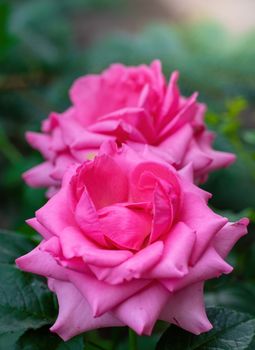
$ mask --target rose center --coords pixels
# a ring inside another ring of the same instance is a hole
[[[151,213],[146,210],[142,209],[137,209],[129,208],[124,204],[115,204],[117,205],[108,206],[98,210],[98,215],[101,228],[106,239],[114,246],[120,249],[140,250],[151,231],[152,217]]]

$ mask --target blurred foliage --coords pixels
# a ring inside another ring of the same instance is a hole
[[[89,71],[99,71],[113,62],[118,61],[128,64],[149,63],[156,58],[161,59],[165,73],[168,77],[170,72],[177,69],[181,72],[180,81],[185,93],[190,94],[195,90],[199,91],[201,100],[207,102],[210,106],[218,109],[223,107],[225,99],[239,95],[244,96],[250,104],[255,104],[255,68],[254,64],[255,54],[254,42],[255,38],[255,33],[251,33],[245,37],[239,38],[233,37],[218,25],[210,23],[203,23],[191,26],[171,26],[155,25],[148,28],[138,35],[122,34],[112,35],[95,44],[89,53],[87,65]]]
[[[247,101],[243,98],[238,97],[226,102],[226,110],[222,113],[217,113],[209,112],[207,115],[207,121],[210,128],[216,131],[217,135],[215,146],[218,148],[231,151],[237,155],[237,161],[230,167],[211,174],[205,186],[208,191],[213,193],[213,198],[211,202],[215,207],[222,209],[231,209],[235,211],[240,211],[249,206],[251,219],[255,217],[251,209],[255,207],[255,145],[252,141],[252,137],[255,133],[255,129],[251,129],[247,130],[243,124],[242,119],[247,108]],[[254,111],[249,116],[254,120]]]
[[[25,236],[29,233],[33,240],[37,238],[23,221],[33,215],[34,211],[44,203],[44,190],[31,189],[24,185],[20,177],[23,171],[40,162],[40,156],[26,145],[23,134],[27,130],[38,130],[41,122],[52,110],[63,111],[68,105],[68,90],[74,78],[89,72],[99,72],[110,64],[117,61],[129,64],[150,63],[155,57],[161,59],[166,76],[175,69],[181,70],[180,83],[183,92],[187,95],[198,89],[200,93],[200,100],[208,104],[207,122],[209,127],[217,133],[215,148],[237,153],[237,162],[229,168],[213,173],[203,187],[214,194],[210,205],[217,211],[235,221],[244,215],[251,219],[250,231],[254,231],[255,217],[255,77],[255,33],[251,33],[241,38],[235,38],[218,26],[206,23],[192,26],[173,26],[154,25],[135,35],[124,33],[113,34],[84,48],[78,44],[74,23],[76,14],[109,11],[122,11],[121,6],[126,1],[102,0],[9,0],[0,2],[0,188],[1,194],[0,215],[1,227],[20,230]],[[229,258],[230,263],[238,268],[232,276],[209,282],[206,287],[208,306],[222,305],[255,315],[255,311],[250,307],[255,290],[255,242],[252,234],[241,240]],[[44,323],[39,323],[36,331],[24,330],[18,331],[11,336],[18,349],[34,349],[26,345],[40,340],[42,336],[48,337]],[[113,329],[106,334],[95,332],[86,335],[87,348],[97,348],[112,349],[119,340],[119,335]],[[139,349],[153,348],[158,340],[157,336],[150,338],[142,337],[139,341]],[[48,342],[52,345],[52,349],[62,349],[59,339],[52,335]],[[11,339],[9,334],[0,334],[0,347]],[[127,347],[127,333],[125,329],[120,335],[123,340],[120,349]],[[22,283],[29,281],[29,277],[18,274],[16,279]],[[73,342],[77,349],[82,348],[83,339],[78,339]],[[17,255],[16,242],[13,247],[13,257]],[[10,265],[11,273],[17,274]]]

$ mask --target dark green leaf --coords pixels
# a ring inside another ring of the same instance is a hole
[[[223,285],[221,285],[217,288],[206,293],[206,305],[210,307],[215,306],[222,306],[237,310],[242,312],[249,313],[255,316],[255,306],[254,302],[255,298],[255,283],[243,282],[235,281],[235,283],[230,283]]]
[[[0,263],[0,312],[1,316],[0,323],[0,334],[12,331],[26,330],[31,328],[35,329],[47,324],[52,323],[54,319],[54,306],[53,297],[48,289],[44,280],[20,271],[15,266]]]
[[[20,256],[25,254],[33,249],[35,245],[32,240],[21,234],[19,234],[9,231],[5,230],[1,230],[0,233],[0,263],[4,263],[13,264],[16,258]]]
[[[19,340],[16,345],[15,350],[43,350],[47,349],[52,350],[84,350],[84,342],[82,336],[78,336],[66,342],[62,341],[57,335],[49,332],[48,327],[43,327],[33,331],[31,330],[27,331]]]
[[[31,240],[17,233],[0,232],[0,253],[1,257],[0,268],[0,334],[11,332],[15,332],[24,331],[28,329],[36,329],[44,325],[52,323],[55,317],[54,299],[52,293],[50,292],[44,279],[18,270],[14,263],[14,258],[20,256],[33,248],[33,244]]]
[[[2,334],[0,334],[0,349],[7,350],[14,350],[17,341],[24,332],[25,331],[21,331],[17,332],[10,332]]]
[[[171,326],[162,336],[157,346],[156,350],[248,350],[252,350],[251,346],[254,340],[255,334],[255,319],[251,316],[249,314],[241,313],[235,311],[222,308],[208,308],[208,316],[214,327],[210,332],[196,336],[181,329],[175,326]]]

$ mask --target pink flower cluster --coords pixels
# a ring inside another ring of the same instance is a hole
[[[208,132],[203,121],[205,106],[196,102],[196,93],[187,99],[180,95],[177,85],[178,73],[173,73],[168,86],[163,76],[159,61],[154,61],[150,66],[126,67],[117,63],[98,76],[94,75],[79,78],[71,89],[72,106],[63,114],[52,113],[43,125],[43,133],[28,133],[27,138],[31,145],[43,154],[46,162],[24,173],[25,180],[32,186],[47,186],[50,199],[27,223],[44,237],[38,247],[15,261],[21,269],[47,277],[49,288],[58,295],[59,315],[51,330],[66,340],[82,332],[96,328],[127,325],[139,334],[150,335],[157,320],[163,320],[177,325],[195,334],[210,330],[212,326],[207,318],[204,306],[203,287],[206,280],[232,272],[232,267],[224,260],[237,240],[246,233],[247,219],[232,223],[212,211],[207,204],[211,195],[195,185],[205,179],[210,171],[229,165],[234,159],[234,155],[212,150],[212,134]]]

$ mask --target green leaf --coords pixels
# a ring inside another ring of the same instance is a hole
[[[0,334],[12,331],[26,330],[31,328],[35,329],[40,327],[43,325],[51,323],[54,321],[54,307],[53,296],[48,289],[46,284],[43,279],[34,276],[20,271],[14,266],[4,264],[0,264],[0,312],[1,316],[0,323]]]
[[[0,349],[9,350],[14,350],[17,341],[24,332],[25,331],[21,331],[17,332],[10,332],[2,334],[0,334]]]
[[[25,333],[19,340],[16,345],[15,350],[43,350],[47,349],[52,350],[84,350],[84,341],[82,336],[77,336],[66,342],[62,341],[57,335],[49,332],[48,327],[43,327],[37,330],[30,330]]]
[[[236,280],[235,283],[228,281],[228,283],[224,285],[220,285],[214,289],[206,293],[206,305],[210,307],[219,306],[223,306],[229,308],[234,309],[238,311],[247,313],[252,314],[255,318],[255,307],[254,303],[255,297],[255,284],[250,282],[246,282],[238,283]]]
[[[222,308],[208,308],[208,316],[214,327],[211,331],[197,336],[183,330],[175,326],[171,326],[163,335],[157,345],[157,350],[234,350],[250,350],[254,349],[253,345],[255,336],[255,319],[251,316],[249,314],[241,313],[235,311]]]
[[[14,260],[18,257],[25,254],[33,249],[35,245],[32,240],[21,234],[5,230],[0,230],[0,263],[5,263],[10,264],[14,263]]]
[[[32,239],[24,235],[18,233],[0,230],[0,334],[0,349],[9,350],[43,350],[47,349],[54,350],[84,350],[84,344],[82,336],[76,337],[67,342],[63,342],[57,335],[50,333],[49,329],[49,325],[53,323],[56,317],[55,313],[54,296],[49,290],[44,279],[18,270],[14,263],[15,258],[24,254],[33,249],[35,245]]]
[[[54,298],[52,293],[50,292],[44,279],[18,270],[14,263],[14,258],[20,256],[33,248],[33,242],[28,238],[20,234],[10,233],[5,231],[0,233],[0,253],[1,257],[0,262],[0,312],[1,316],[0,321],[0,334],[4,334],[10,332],[26,331],[28,329],[37,329],[44,325],[52,323],[55,318]]]

